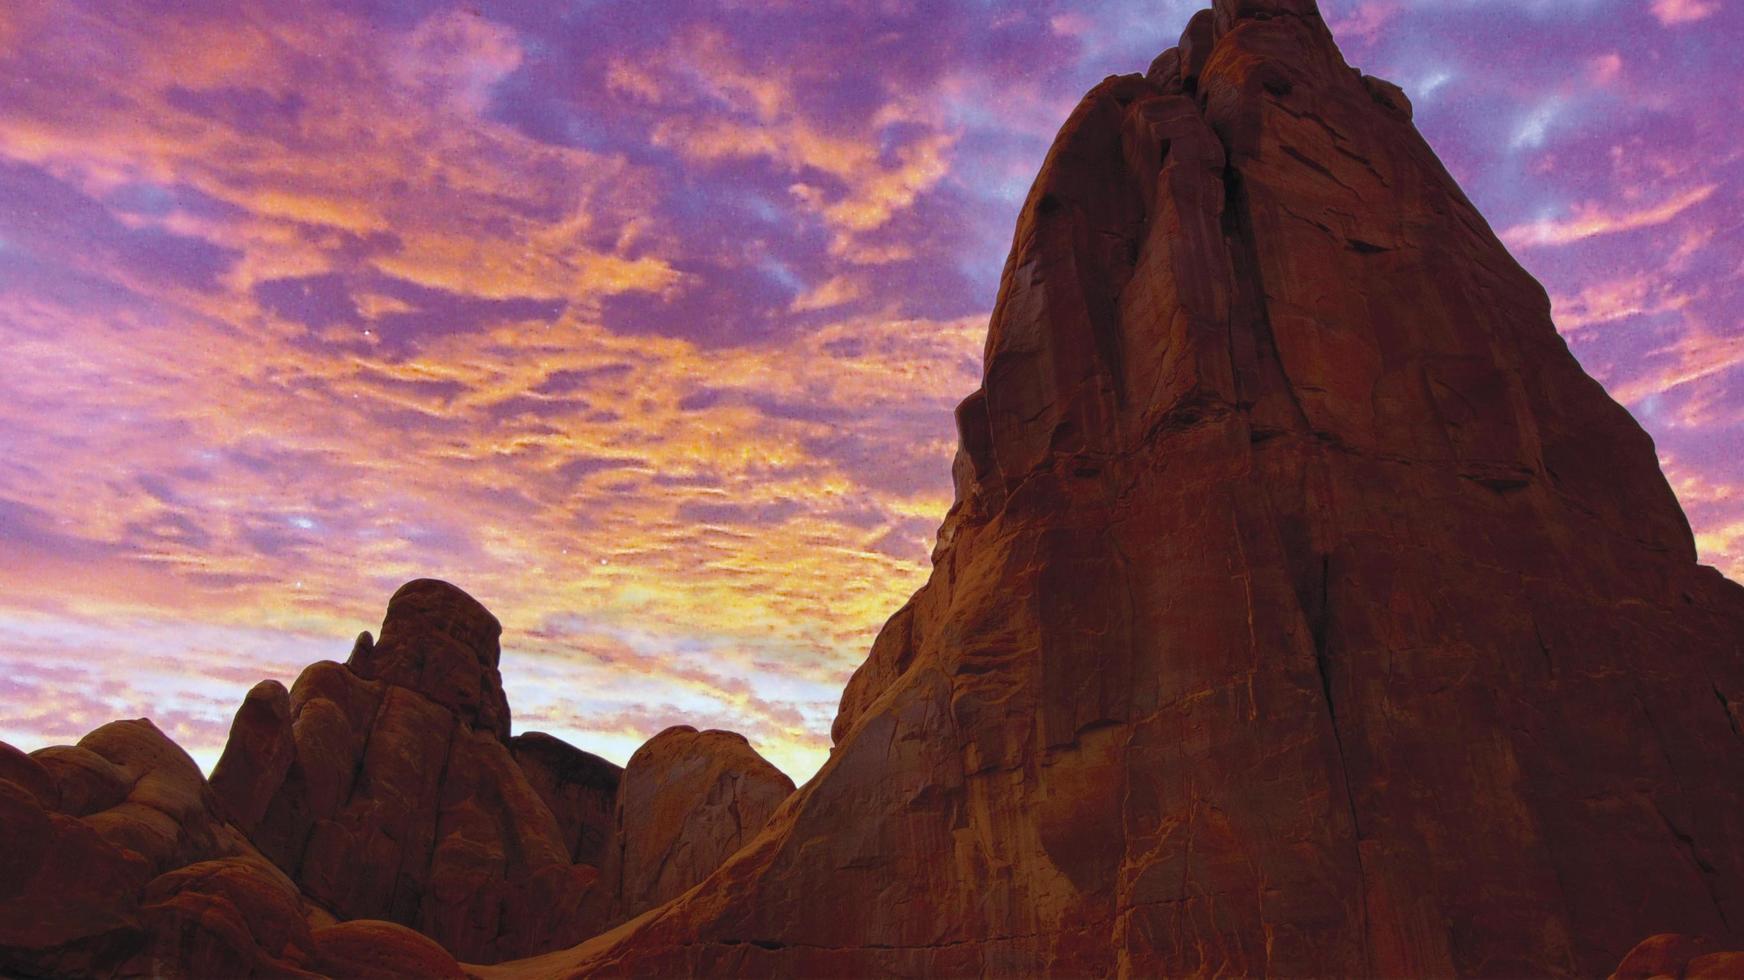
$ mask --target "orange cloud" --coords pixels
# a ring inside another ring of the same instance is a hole
[[[830,278],[796,297],[789,308],[795,312],[806,312],[832,308],[862,298],[865,294],[865,286],[853,278],[838,275]]]

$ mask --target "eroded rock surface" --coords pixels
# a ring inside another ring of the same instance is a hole
[[[1734,938],[1744,914],[1744,770],[1735,706],[1744,695],[1744,590],[1696,563],[1692,537],[1643,430],[1582,371],[1554,330],[1545,293],[1512,259],[1415,130],[1403,92],[1346,66],[1311,0],[1218,0],[1150,70],[1099,84],[1066,121],[1022,210],[990,329],[983,386],[958,409],[957,501],[941,528],[932,579],[888,624],[844,693],[832,758],[755,840],[693,893],[539,968],[611,975],[1604,975],[1639,938],[1672,928]]]
[[[582,908],[598,867],[574,863],[574,847],[506,744],[510,714],[497,671],[500,625],[478,602],[448,583],[419,579],[401,588],[389,603],[378,644],[363,634],[346,664],[319,662],[304,671],[282,703],[276,685],[257,686],[238,713],[235,732],[214,774],[214,787],[227,813],[270,859],[290,874],[304,893],[343,919],[380,919],[416,928],[463,961],[486,962],[547,951],[577,942],[595,930]]]
[[[1720,949],[1714,941],[1704,936],[1667,933],[1647,938],[1633,948],[1610,976],[1610,980],[1653,980],[1658,977],[1673,980],[1727,980],[1744,976],[1744,952]]]
[[[291,690],[268,680],[248,691],[209,784],[188,755],[146,720],[111,722],[78,742],[27,754],[0,742],[0,974],[202,977],[461,977],[459,958],[479,964],[559,950],[695,885],[762,827],[793,784],[733,733],[670,729],[638,752],[628,778],[617,766],[537,732],[506,739],[509,712],[496,673],[499,625],[474,599],[447,583],[421,579],[404,586],[390,602],[380,645],[363,633],[346,665],[326,661],[306,668]],[[598,866],[610,861],[610,886],[600,880]]]
[[[795,791],[791,779],[760,756],[740,734],[717,730],[699,731],[689,726],[675,726],[662,732],[638,749],[626,765],[615,811],[614,849],[603,868],[615,892],[612,922],[624,920],[674,898],[702,880],[761,830],[779,805]]]
[[[1111,77],[1089,93],[1062,128],[1021,214],[990,329],[983,386],[960,405],[955,501],[940,530],[932,579],[888,622],[842,696],[829,762],[798,792],[734,735],[674,728],[643,747],[624,772],[538,738],[510,739],[494,617],[454,586],[421,579],[395,594],[378,643],[363,635],[348,662],[311,665],[289,691],[270,681],[250,691],[211,784],[147,721],[111,723],[73,745],[24,754],[0,745],[0,972],[23,974],[449,976],[582,940],[607,923],[642,915],[571,949],[474,972],[483,975],[868,975],[1736,976],[1744,910],[1744,590],[1696,562],[1691,534],[1641,429],[1580,369],[1554,331],[1544,291],[1513,261],[1416,132],[1404,92],[1345,65],[1311,0],[1218,0],[1142,75]]]
[[[146,720],[115,721],[90,733],[76,745],[47,748],[28,755],[0,743],[0,973],[14,975],[295,976],[309,960],[308,919],[318,913],[303,902],[294,885],[218,814],[207,783],[190,757]]]
[[[603,868],[613,832],[617,794],[623,770],[618,766],[542,732],[530,732],[512,737],[508,742],[513,757],[537,793],[556,817],[563,841],[575,862]]]

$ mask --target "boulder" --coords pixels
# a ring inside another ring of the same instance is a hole
[[[513,758],[557,820],[562,840],[576,863],[602,867],[613,832],[617,794],[623,770],[618,766],[542,732],[529,732],[512,737],[508,742]]]
[[[148,720],[114,721],[85,736],[76,746],[48,747],[28,756],[0,744],[0,972],[21,974],[215,976],[294,975],[306,956],[306,909],[294,886],[217,813],[214,798],[193,760]]]

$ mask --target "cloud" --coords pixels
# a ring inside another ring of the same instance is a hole
[[[1564,219],[1543,219],[1510,227],[1502,233],[1502,240],[1514,248],[1526,248],[1564,245],[1599,236],[1631,231],[1665,223],[1710,198],[1718,189],[1718,184],[1705,184],[1674,195],[1658,203],[1640,207],[1620,207],[1597,202],[1588,202],[1576,206],[1571,216]]]
[[[1580,291],[1571,296],[1552,296],[1555,323],[1559,330],[1565,334],[1631,317],[1674,312],[1689,304],[1691,294],[1677,291],[1675,282],[1660,275],[1642,273],[1611,279],[1603,279],[1582,285]]]
[[[1613,394],[1618,400],[1630,405],[1730,372],[1744,362],[1744,335],[1714,333],[1698,323],[1692,323],[1669,344],[1647,352],[1645,356],[1649,369],[1642,375],[1614,387]]]
[[[865,295],[865,286],[860,282],[850,277],[838,275],[822,282],[795,298],[790,307],[794,312],[809,312],[837,307],[861,298]]]
[[[1650,9],[1653,15],[1663,26],[1670,27],[1695,22],[1706,18],[1719,11],[1721,5],[1719,0],[1652,0]]]
[[[402,580],[438,574],[477,594],[505,623],[505,676],[518,720],[621,758],[661,726],[683,720],[739,729],[801,779],[822,759],[836,696],[882,622],[926,576],[930,537],[951,500],[952,406],[979,383],[983,335],[1018,208],[1055,131],[1081,92],[1111,72],[1137,71],[1179,35],[1187,6],[1128,0],[1059,11],[949,3],[723,7],[679,0],[646,17],[618,5],[328,5],[48,4],[32,0],[0,9],[0,531],[0,667],[53,661],[67,671],[26,673],[6,739],[68,738],[103,717],[157,714],[209,758],[248,684],[345,651]],[[1326,6],[1365,70],[1420,83],[1418,125],[1547,286],[1569,341],[1692,473],[1714,486],[1744,485],[1731,464],[1739,245],[1724,199],[1741,144],[1711,111],[1738,83],[1709,67],[1721,31],[1669,31],[1650,75],[1608,53],[1642,50],[1628,19],[1594,17],[1595,6],[1353,3]],[[1528,153],[1510,148],[1515,125],[1560,98]],[[1703,534],[1744,519],[1718,501],[1689,504]],[[1639,188],[1695,188],[1650,200]]]
[[[1372,43],[1400,13],[1400,5],[1394,0],[1359,0],[1347,7],[1342,3],[1337,5],[1336,10],[1328,10],[1328,26],[1341,44],[1348,44],[1354,41]]]
[[[898,96],[887,99],[852,126],[819,111],[798,74],[767,61],[752,67],[737,51],[735,41],[719,30],[698,28],[690,31],[652,63],[613,59],[607,70],[608,85],[619,94],[663,110],[650,135],[652,141],[695,163],[723,165],[738,161],[760,161],[791,180],[790,195],[834,231],[833,254],[853,252],[858,235],[878,229],[946,176],[955,135],[941,128],[925,106]]]

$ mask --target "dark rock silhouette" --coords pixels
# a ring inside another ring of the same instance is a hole
[[[618,766],[542,732],[531,732],[512,737],[508,743],[513,757],[533,787],[558,821],[561,838],[575,862],[603,868],[614,825],[616,800],[623,770]]]
[[[361,635],[347,664],[318,663],[305,670],[286,698],[274,685],[257,687],[237,715],[236,732],[212,778],[226,811],[272,861],[292,875],[305,894],[344,919],[381,919],[416,928],[465,961],[490,962],[540,952],[578,941],[596,930],[581,909],[598,868],[575,863],[562,829],[505,744],[510,716],[497,671],[499,623],[471,597],[447,583],[419,579],[401,588],[389,603],[378,644]]]
[[[301,897],[295,885],[218,814],[213,797],[194,762],[147,720],[115,721],[90,733],[75,746],[52,747],[27,755],[0,744],[0,972],[12,975],[294,976],[313,961],[310,928],[332,920]]]

